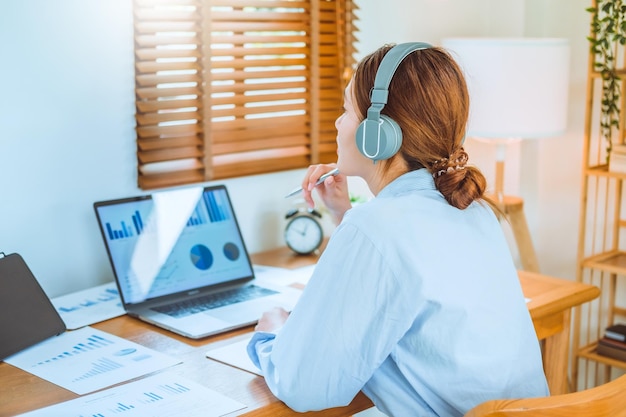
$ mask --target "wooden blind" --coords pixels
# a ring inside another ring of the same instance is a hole
[[[353,65],[355,8],[351,0],[134,0],[137,154],[139,187],[148,189],[305,167],[311,163],[336,161],[336,150],[334,121],[341,111],[343,90]]]

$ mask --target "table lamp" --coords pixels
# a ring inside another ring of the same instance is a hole
[[[504,195],[504,166],[507,144],[518,140],[545,138],[564,134],[567,126],[567,105],[569,82],[569,43],[567,39],[555,38],[478,38],[447,38],[442,40],[442,46],[450,51],[464,71],[470,95],[470,113],[467,136],[481,140],[492,140],[496,146],[496,168],[494,196],[490,196],[500,207],[509,221],[517,244],[523,269],[538,272],[539,268],[523,211],[523,200],[518,197]]]

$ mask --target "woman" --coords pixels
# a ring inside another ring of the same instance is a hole
[[[307,411],[347,405],[361,389],[381,411],[391,416],[461,416],[475,405],[490,399],[542,396],[549,394],[542,366],[540,349],[505,238],[495,214],[484,199],[486,180],[477,168],[467,165],[468,156],[462,146],[468,117],[469,97],[461,69],[444,49],[434,47],[415,50],[404,57],[390,81],[388,101],[381,112],[395,120],[403,132],[400,152],[375,164],[357,148],[357,128],[366,117],[377,68],[391,47],[384,46],[362,60],[344,93],[344,113],[336,120],[339,174],[314,187],[317,179],[335,165],[310,166],[302,183],[306,201],[313,206],[311,192],[315,188],[338,225],[295,309],[289,314],[277,308],[261,317],[248,348],[252,360],[259,366],[271,391],[295,411]],[[345,176],[362,176],[376,198],[351,209]]]

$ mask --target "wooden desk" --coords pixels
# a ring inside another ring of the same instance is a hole
[[[121,316],[92,326],[181,359],[183,363],[169,370],[248,405],[242,415],[249,416],[277,417],[301,415],[292,411],[270,393],[261,377],[206,358],[205,354],[208,349],[241,337],[252,331],[250,327],[196,341],[182,337],[127,316]],[[539,338],[545,340],[545,353],[544,360],[547,377],[553,394],[567,392],[567,375],[570,321],[570,308],[599,296],[599,291],[596,287],[534,273],[520,271],[520,279],[525,295],[531,299],[528,305]],[[3,362],[0,365],[0,417],[10,416],[79,397],[73,393]],[[298,257],[282,248],[251,256],[254,263],[292,268],[308,265],[316,261],[316,256]],[[331,409],[305,415],[330,417],[348,416],[373,406],[361,392],[349,406]]]
[[[547,381],[552,395],[568,393],[568,365],[571,322],[571,309],[576,306],[599,297],[600,291],[598,287],[590,285],[548,276],[537,273],[519,270],[518,273],[525,297],[529,298],[528,307],[539,340],[544,341],[543,350],[543,360]]]

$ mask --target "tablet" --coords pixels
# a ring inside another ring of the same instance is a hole
[[[66,328],[65,324],[27,265],[21,256],[15,253],[6,255],[0,251],[0,336],[0,361],[44,340],[64,332]]]

